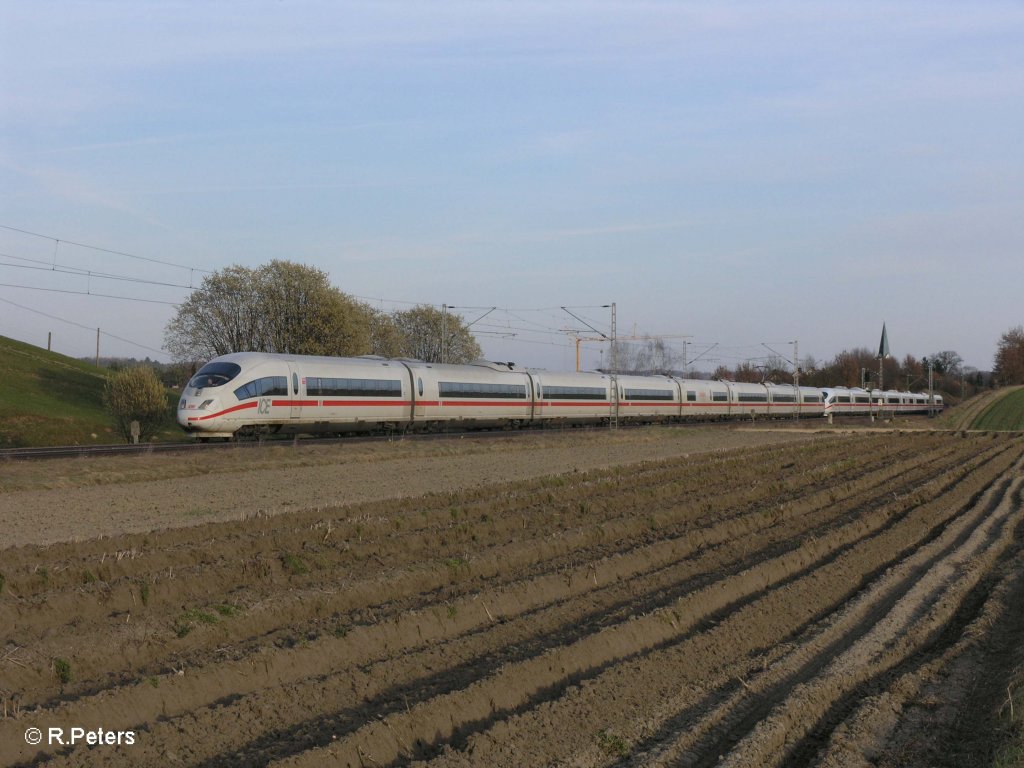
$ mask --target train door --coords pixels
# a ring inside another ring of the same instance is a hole
[[[678,396],[678,405],[674,409],[674,416],[677,418],[681,418],[683,414],[683,409],[686,397],[686,390],[683,389],[682,382],[673,377],[669,377],[670,383],[674,384],[677,396]]]
[[[422,416],[423,412],[419,402],[422,398],[422,394],[418,388],[418,381],[416,373],[408,364],[400,361],[407,374],[407,382],[409,386],[409,397],[406,403],[409,407],[408,416],[408,421],[410,425],[416,420],[417,416]]]
[[[289,373],[289,387],[290,419],[298,419],[301,415],[300,382],[299,374],[293,364],[288,363]]]
[[[420,372],[416,372],[415,382],[414,407],[414,419],[421,420],[426,417],[426,407],[424,401],[424,381]]]

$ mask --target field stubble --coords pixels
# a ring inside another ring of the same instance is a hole
[[[0,763],[68,765],[524,765],[842,765],[908,752],[915,742],[898,715],[926,693],[955,707],[966,686],[944,687],[1004,620],[1019,559],[1023,443],[1019,438],[918,433],[847,436],[575,471],[420,496],[44,547],[4,549],[0,625],[11,627],[0,665],[7,717],[0,720]],[[137,744],[119,749],[29,750],[20,736],[31,725],[137,730]],[[917,720],[932,730],[941,717],[931,710]]]

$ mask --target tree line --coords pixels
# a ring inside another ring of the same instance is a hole
[[[967,398],[986,388],[1005,383],[994,374],[988,374],[965,364],[957,351],[945,350],[918,358],[910,353],[903,358],[887,357],[880,362],[875,351],[862,347],[840,352],[829,361],[819,362],[811,355],[801,359],[799,383],[803,386],[819,387],[834,386],[878,388],[880,383],[884,389],[927,391],[929,384],[929,368],[933,388],[952,402]],[[735,381],[754,382],[793,383],[793,367],[780,357],[768,357],[757,361],[745,361],[732,368],[720,365],[711,376],[715,378],[727,378]]]
[[[165,346],[175,360],[170,364],[112,360],[110,367],[121,368],[108,383],[104,397],[120,433],[129,439],[131,421],[140,421],[144,440],[167,421],[167,386],[183,384],[199,365],[212,358],[239,351],[336,356],[378,355],[389,358],[405,357],[430,362],[468,363],[481,357],[481,348],[463,319],[424,304],[388,314],[331,286],[325,272],[305,265],[278,260],[257,268],[232,266],[210,274],[182,305],[165,329]],[[923,357],[886,358],[881,362],[884,388],[926,390],[930,366],[935,388],[955,402],[986,387],[1024,384],[1024,326],[1018,326],[1001,335],[991,375],[965,365],[958,352],[947,350]],[[642,344],[620,344],[616,353],[618,373],[669,373],[746,382],[793,383],[792,366],[780,356],[745,361],[732,368],[720,365],[712,374],[695,373],[663,340],[653,339]],[[801,360],[800,384],[808,386],[878,387],[879,360],[867,347],[841,351],[832,360],[822,363],[809,356]]]
[[[464,363],[480,358],[482,351],[463,319],[428,305],[418,305],[409,309],[387,313],[346,294],[330,284],[327,274],[317,268],[277,259],[261,267],[232,266],[210,274],[181,306],[165,330],[165,346],[177,361],[196,362],[239,351],[332,356],[378,355],[389,358],[406,357],[432,362]]]
[[[1003,334],[998,344],[993,370],[989,374],[966,364],[955,350],[945,350],[918,358],[909,354],[901,359],[886,357],[881,364],[882,386],[887,389],[927,391],[930,367],[934,389],[956,402],[988,387],[1024,384],[1024,326],[1017,326]],[[618,352],[618,372],[623,373],[656,374],[674,374],[697,378],[725,379],[749,383],[793,383],[793,365],[779,355],[743,361],[734,366],[719,365],[713,372],[700,372],[686,366],[681,354],[669,347],[661,339],[653,339],[639,344],[620,344]],[[878,388],[879,384],[879,361],[876,353],[867,347],[841,351],[831,360],[819,362],[809,355],[800,361],[800,385],[816,387],[835,386]]]
[[[237,265],[209,274],[179,309],[165,330],[165,346],[178,363],[193,364],[236,351],[336,356],[378,355],[389,358],[404,357],[431,362],[467,363],[483,354],[468,325],[458,316],[444,313],[429,304],[386,313],[331,286],[326,273],[314,267],[278,259],[256,269]],[[984,386],[1024,383],[1024,327],[1018,325],[1001,336],[991,379],[978,370],[964,365],[959,353],[947,349],[919,359],[909,354],[901,360],[886,358],[882,363],[882,383],[886,388],[927,389],[930,365],[936,388],[951,395],[968,396]],[[801,360],[801,383],[810,386],[878,386],[879,361],[871,349],[859,348],[840,352],[830,361],[820,363],[809,356]],[[622,373],[695,373],[681,370],[686,362],[659,338],[639,344],[619,344],[616,369]],[[720,366],[709,376],[745,382],[792,382],[792,367],[781,357],[775,356],[742,362],[733,368]]]

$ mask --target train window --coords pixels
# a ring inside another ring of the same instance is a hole
[[[820,403],[821,399],[819,395],[804,395],[804,403]]]
[[[424,393],[424,387],[422,378],[418,378],[418,394],[422,397]]]
[[[292,386],[294,395],[298,395],[299,390],[299,386],[297,374],[293,372],[292,375]]]
[[[645,389],[625,388],[625,400],[648,400],[671,401],[675,399],[672,390]]]
[[[836,397],[836,402],[841,403],[850,403],[852,398],[848,395],[842,395]]]
[[[712,391],[712,402],[728,402],[729,398],[727,392],[719,391]]]
[[[870,403],[870,398],[867,396],[858,396],[855,398],[855,402],[858,403],[866,404]]]
[[[307,377],[306,384],[307,395],[314,396],[386,397],[401,397],[401,380],[361,379],[312,377]]]
[[[767,402],[767,394],[756,393],[740,392],[738,396],[738,402]]]
[[[525,385],[496,384],[472,382],[439,382],[439,396],[453,398],[490,398],[513,399],[525,399],[527,395]]]
[[[784,394],[773,394],[773,402],[780,403],[795,403],[796,399],[794,395]]]
[[[231,381],[241,372],[241,368],[238,364],[225,362],[210,362],[203,366],[190,380],[187,386],[194,388],[201,388],[221,386]]]
[[[593,400],[603,400],[607,398],[607,391],[602,387],[555,386],[551,385],[544,386],[544,396],[548,399],[570,399]]]
[[[688,390],[686,396],[687,402],[695,402],[697,399],[697,395],[696,391]]]
[[[265,377],[251,381],[235,390],[234,393],[238,400],[242,400],[264,396],[283,396],[288,394],[287,387],[287,378],[284,376],[274,376],[272,377]]]

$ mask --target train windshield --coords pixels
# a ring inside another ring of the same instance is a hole
[[[224,362],[210,362],[200,369],[189,382],[187,386],[198,389],[221,386],[235,378],[241,371],[240,366],[234,363]]]

